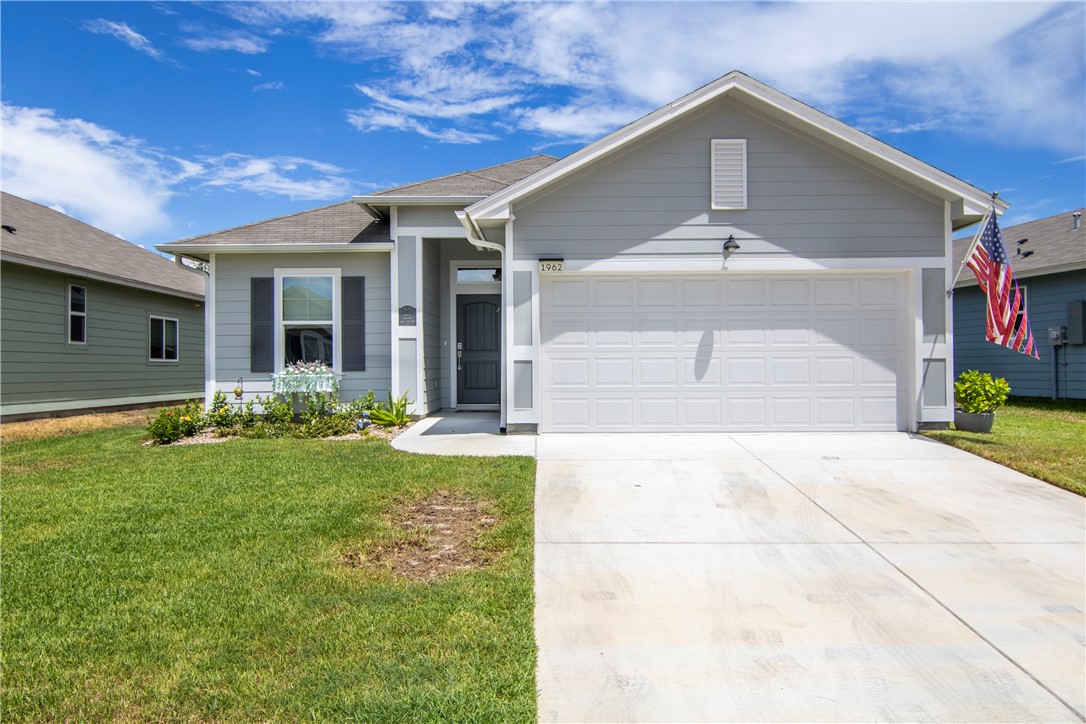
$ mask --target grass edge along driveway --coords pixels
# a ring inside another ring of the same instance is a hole
[[[923,431],[924,435],[1086,497],[1086,400],[1051,400],[1040,398],[1011,398],[1006,405],[997,411],[992,434],[982,434],[951,430]]]
[[[3,717],[5,721],[111,719],[448,721],[453,720],[535,721],[536,707],[532,575],[534,461],[528,458],[443,458],[402,454],[383,441],[233,440],[219,444],[158,447],[139,445],[143,430],[129,427],[3,445],[3,619],[2,623]],[[489,501],[500,523],[486,532],[480,543],[501,552],[494,566],[432,583],[410,583],[381,570],[352,569],[342,564],[345,551],[401,537],[384,516],[396,503],[439,490],[462,492]]]

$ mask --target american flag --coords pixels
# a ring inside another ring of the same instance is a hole
[[[1039,359],[1026,310],[1022,309],[1022,297],[1013,273],[996,219],[993,211],[967,259],[967,265],[974,274],[987,299],[986,340]]]

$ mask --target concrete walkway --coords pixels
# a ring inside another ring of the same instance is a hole
[[[440,412],[417,422],[400,435],[392,440],[392,447],[411,453],[453,456],[534,456],[536,451],[536,435],[501,435],[499,429],[499,414],[495,412],[471,412],[450,410]]]
[[[1081,721],[1086,713],[1086,600],[1086,500],[950,447],[905,434],[699,435],[543,435],[537,439],[536,597],[539,709],[542,721]]]

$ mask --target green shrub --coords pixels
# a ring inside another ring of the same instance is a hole
[[[330,417],[317,418],[295,425],[288,426],[289,433],[292,437],[303,438],[321,438],[348,435],[355,432],[355,420],[337,416],[328,416]]]
[[[210,424],[214,427],[217,432],[221,432],[231,429],[237,425],[237,417],[236,408],[229,403],[225,394],[220,391],[216,391],[211,405],[207,415]]]
[[[994,378],[988,373],[981,373],[975,370],[968,370],[960,374],[955,384],[955,397],[957,408],[966,413],[983,413],[994,412],[1005,403],[1011,388],[1004,378]]]
[[[408,407],[412,403],[407,400],[407,392],[394,400],[390,389],[387,402],[377,405],[371,412],[371,419],[374,424],[386,427],[402,426],[410,422],[410,413]]]
[[[293,418],[293,406],[289,401],[276,396],[269,396],[267,399],[258,397],[256,399],[257,403],[261,405],[263,411],[261,415],[262,421],[273,425],[281,425],[291,422]]]
[[[158,411],[155,417],[149,419],[148,432],[156,444],[168,444],[175,442],[181,438],[180,419],[180,408],[165,408]]]

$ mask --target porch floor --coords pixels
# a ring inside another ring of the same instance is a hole
[[[450,456],[536,456],[536,435],[502,435],[499,430],[500,418],[497,411],[472,412],[451,410],[443,410],[419,421],[392,441],[392,447],[411,453]]]

